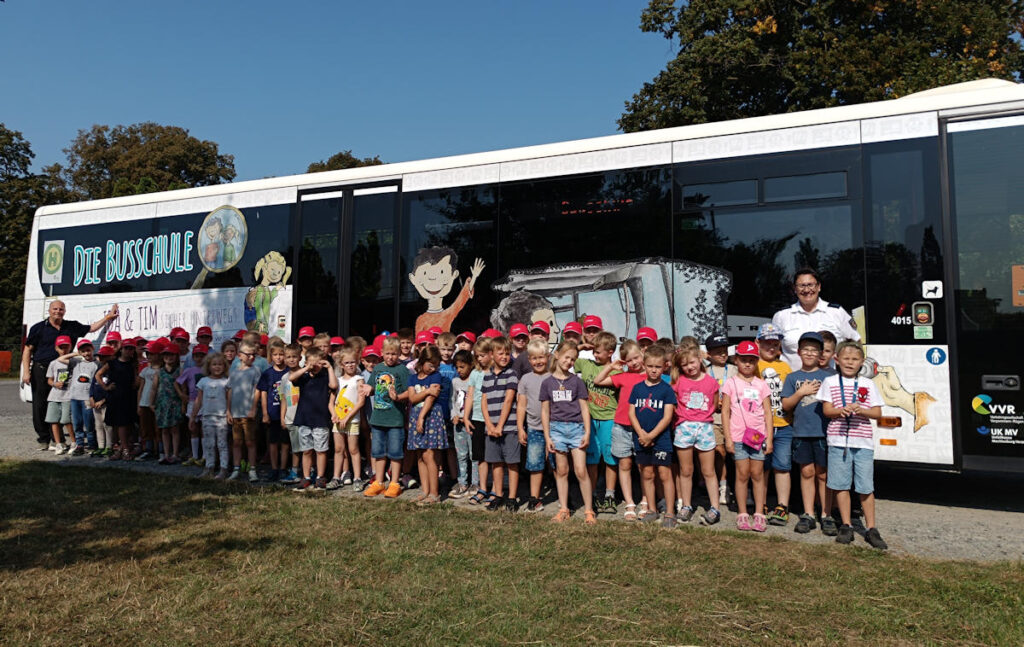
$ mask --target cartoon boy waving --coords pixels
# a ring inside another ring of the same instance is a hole
[[[456,300],[448,308],[442,308],[443,298],[451,292],[459,273],[457,269],[457,256],[451,248],[434,246],[421,248],[414,261],[412,271],[409,275],[409,279],[421,297],[427,300],[427,311],[417,317],[415,327],[416,331],[426,330],[434,326],[440,327],[444,331],[450,331],[452,323],[472,296],[475,282],[485,267],[483,260],[477,257],[472,267],[469,280],[464,283]]]

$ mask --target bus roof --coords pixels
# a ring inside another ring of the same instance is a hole
[[[539,159],[582,153],[588,153],[759,132],[923,113],[935,113],[941,116],[975,108],[1014,104],[1024,105],[1024,85],[997,79],[984,79],[939,87],[891,100],[693,125],[445,157],[326,172],[284,176],[163,192],[41,207],[36,215],[41,216],[186,199],[290,187],[305,189],[398,179],[408,175]]]

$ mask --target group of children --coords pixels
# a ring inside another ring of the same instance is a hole
[[[595,524],[598,512],[616,514],[619,488],[626,521],[658,522],[669,528],[697,517],[693,476],[698,469],[707,502],[700,523],[716,525],[727,502],[726,456],[733,456],[737,529],[764,532],[767,526],[788,524],[791,465],[798,463],[803,511],[794,530],[803,533],[816,529],[819,506],[822,532],[845,544],[853,541],[850,488],[860,495],[869,545],[886,548],[874,524],[872,420],[881,416],[881,400],[871,380],[859,378],[864,349],[850,341],[838,345],[830,333],[807,332],[799,340],[800,370],[780,361],[782,333],[771,324],[762,325],[755,341],[741,341],[730,355],[727,337],[684,338],[677,344],[643,327],[634,339],[620,339],[604,330],[598,316],[579,322],[568,322],[552,352],[548,323],[514,324],[507,335],[491,328],[479,334],[404,330],[372,340],[334,337],[303,326],[294,344],[242,330],[211,353],[212,330],[200,327],[194,348],[183,328],[144,344],[109,332],[99,352],[84,338],[72,352],[70,337],[57,338],[59,357],[47,370],[52,391],[46,419],[53,424],[55,452],[65,453],[64,433],[75,438],[71,454],[107,456],[112,460],[158,458],[162,464],[194,464],[212,478],[261,480],[256,468],[263,445],[271,468],[268,480],[292,484],[297,491],[351,487],[365,496],[395,498],[419,482],[418,506],[439,503],[444,479],[448,497],[493,509],[541,511],[545,479],[553,479],[559,504],[554,523],[570,519],[570,480],[577,481],[585,524]],[[770,457],[778,504],[768,512],[766,464]],[[527,472],[526,495],[520,496],[520,471]],[[639,502],[634,495],[634,474],[639,475]],[[839,508],[840,524],[832,517],[833,504]]]

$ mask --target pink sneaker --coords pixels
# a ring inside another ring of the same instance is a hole
[[[745,513],[737,515],[736,521],[736,526],[737,530],[743,531],[750,530],[751,528],[749,515]]]
[[[753,515],[753,520],[752,529],[757,532],[766,532],[767,523],[766,518],[763,514],[758,513]]]

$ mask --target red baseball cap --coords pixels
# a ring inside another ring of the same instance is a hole
[[[649,327],[641,327],[637,332],[636,339],[638,342],[645,339],[653,342],[657,341],[658,337],[656,332],[653,328]]]
[[[117,331],[109,331],[105,337],[105,342],[118,341],[122,341],[122,335]]]
[[[574,333],[582,335],[583,331],[583,327],[579,322],[575,321],[571,321],[566,323],[563,327],[563,335],[569,333]]]
[[[329,345],[332,346],[341,346],[345,344],[345,340],[340,336],[336,336],[330,338]]]
[[[261,334],[259,342],[259,345],[264,346],[265,346],[269,343],[269,339],[268,335],[264,334]]]
[[[206,344],[197,344],[192,350],[192,355],[199,354],[209,354],[209,346]]]
[[[66,346],[72,346],[72,341],[70,337],[66,335],[62,335],[57,337],[55,343],[55,347]]]
[[[433,343],[435,339],[434,335],[429,331],[420,331],[416,336],[414,342],[417,345],[423,343]]]
[[[584,318],[583,325],[583,329],[592,328],[596,328],[603,329],[603,323],[600,317],[595,315],[589,315]]]
[[[480,333],[480,338],[497,338],[502,336],[501,332],[493,328],[489,328]]]
[[[232,338],[236,340],[241,340],[248,331],[244,329],[240,329],[234,334]]]
[[[375,347],[379,350],[383,345],[384,340],[387,339],[387,336],[383,334],[380,334],[375,337],[373,342],[371,346]]]
[[[84,346],[88,346],[92,348],[93,344],[89,339],[84,338],[78,341],[76,348],[80,349]]]
[[[439,326],[431,326],[428,330],[435,338],[443,333],[445,331]]]
[[[180,328],[175,331],[172,331],[171,339],[175,340],[182,339],[189,343],[190,339],[190,336],[188,332],[181,328]]]
[[[180,327],[176,326],[171,329],[169,335],[172,339],[177,333],[185,331],[184,330],[184,329]]]
[[[315,329],[311,326],[304,326],[299,329],[297,338],[300,339],[307,337],[315,337]]]
[[[464,339],[472,344],[475,344],[477,337],[473,332],[469,331],[465,331],[456,336],[456,342],[460,339]]]
[[[102,346],[98,351],[98,355],[103,356],[110,356],[115,355],[116,351],[111,347],[107,346]]]
[[[145,350],[150,353],[158,354],[163,352],[165,345],[162,340],[158,339],[152,341],[147,344]]]
[[[196,335],[197,338],[203,336],[208,336],[212,337],[212,331],[211,327],[207,326],[203,326],[198,328]]]
[[[754,342],[747,340],[739,343],[736,347],[735,354],[739,356],[748,356],[759,357],[759,350],[757,344]]]
[[[550,327],[548,323],[543,321],[535,321],[530,327],[530,332],[538,330],[542,332],[546,335],[550,335]]]
[[[143,345],[145,345],[147,340],[143,337],[139,336],[137,336],[133,338],[133,339],[137,347]]]
[[[136,348],[138,344],[134,338],[129,338],[122,341],[122,346],[132,348]]]
[[[363,349],[362,354],[363,358],[371,357],[375,357],[380,358],[381,354],[375,346],[371,345]]]
[[[529,331],[526,325],[521,323],[517,323],[512,325],[509,331],[509,337],[513,338],[520,336],[529,336]]]

